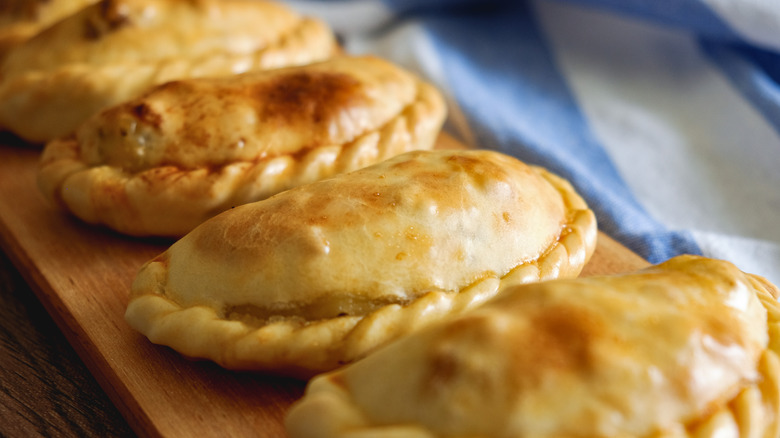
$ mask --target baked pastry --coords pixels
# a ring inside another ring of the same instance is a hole
[[[777,437],[780,414],[780,365],[778,358],[778,289],[762,278],[742,273],[731,263],[694,256],[681,256],[633,274],[554,281],[508,288],[484,305],[392,343],[359,362],[311,380],[302,399],[290,409],[286,422],[290,438],[348,437],[355,431],[371,437],[712,437]]]
[[[332,32],[322,21],[300,16],[281,4],[258,0],[104,0],[84,8],[47,28],[11,50],[0,66],[0,126],[31,142],[44,142],[70,133],[82,122],[101,109],[137,96],[154,85],[181,78],[226,75],[308,63],[330,58],[339,50]]]
[[[576,276],[593,252],[597,232],[594,215],[567,182],[540,168],[533,168],[498,152],[438,150],[409,152],[364,169],[286,191],[268,199],[232,209],[204,223],[143,266],[135,280],[126,314],[127,322],[155,343],[169,346],[186,356],[210,359],[227,368],[257,370],[306,377],[358,359],[388,341],[438,320],[476,305],[496,294],[501,284]]]
[[[7,51],[34,35],[42,29],[92,3],[98,0],[3,0],[0,4],[0,60]]]
[[[89,223],[104,224],[120,232],[133,235],[181,236],[209,217],[234,206],[263,199],[277,192],[339,173],[354,170],[410,150],[432,148],[446,114],[445,104],[437,90],[392,64],[374,57],[340,57],[320,63],[228,77],[185,80],[165,84],[140,97],[104,111],[83,124],[74,136],[49,142],[42,154],[38,181],[43,193]]]

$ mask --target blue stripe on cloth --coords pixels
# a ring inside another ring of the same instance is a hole
[[[562,3],[575,4],[608,11],[659,25],[678,28],[701,36],[726,41],[737,42],[743,40],[720,16],[701,0],[557,0]],[[443,13],[457,11],[467,7],[476,8],[490,8],[502,4],[512,4],[517,0],[382,0],[387,7],[399,14],[408,14]]]
[[[513,0],[381,0],[386,6],[398,15],[408,15],[412,14],[416,16],[434,14],[448,14],[466,10],[473,12],[479,9],[490,9],[505,3],[515,1]]]
[[[700,41],[702,50],[745,97],[757,108],[776,131],[780,134],[780,54],[770,52],[741,45],[724,44],[710,41]]]
[[[682,253],[701,253],[690,233],[671,231],[655,220],[640,206],[614,167],[609,157],[593,135],[555,64],[534,19],[532,12],[525,3],[519,3],[473,14],[450,15],[446,17],[427,17],[421,22],[431,38],[443,65],[449,86],[474,129],[480,147],[496,149],[515,156],[524,161],[541,165],[567,178],[587,200],[597,215],[601,229],[653,263],[659,262]]]

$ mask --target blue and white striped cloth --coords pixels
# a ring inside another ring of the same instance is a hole
[[[659,262],[681,253],[696,253],[732,261],[745,271],[759,274],[780,285],[780,0],[531,0],[527,1],[365,0],[291,0],[287,3],[301,12],[322,17],[334,27],[350,53],[375,53],[414,71],[437,85],[449,99],[450,115],[446,129],[470,146],[501,150],[530,163],[541,164],[569,179],[597,213],[601,229],[650,261]]]

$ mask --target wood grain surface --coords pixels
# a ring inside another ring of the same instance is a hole
[[[85,366],[31,290],[29,286],[4,253],[0,252],[0,436],[32,438],[39,437],[132,437],[133,432],[127,423]]]
[[[302,395],[306,382],[252,373],[226,371],[209,362],[188,361],[169,349],[153,345],[125,324],[123,316],[131,282],[141,264],[166,249],[172,241],[131,238],[85,225],[47,204],[38,192],[35,182],[38,151],[29,147],[0,146],[0,244],[73,348],[116,407],[136,433],[143,436],[160,436],[239,437],[246,436],[275,437],[284,436],[282,420],[291,403]],[[600,232],[598,248],[583,275],[605,274],[628,271],[647,265],[645,261]],[[457,146],[446,137],[441,143],[442,147]],[[79,382],[57,382],[64,389]],[[105,434],[124,434],[124,430],[112,430]]]

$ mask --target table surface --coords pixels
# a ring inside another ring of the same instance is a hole
[[[4,253],[0,253],[0,436],[7,437],[72,437],[98,436],[103,437],[124,437],[135,436],[132,430],[73,349],[19,272]]]
[[[13,264],[4,250],[0,250],[0,437],[133,437],[135,433],[77,354],[17,268]],[[0,144],[25,147],[19,140],[5,133],[0,133]]]

